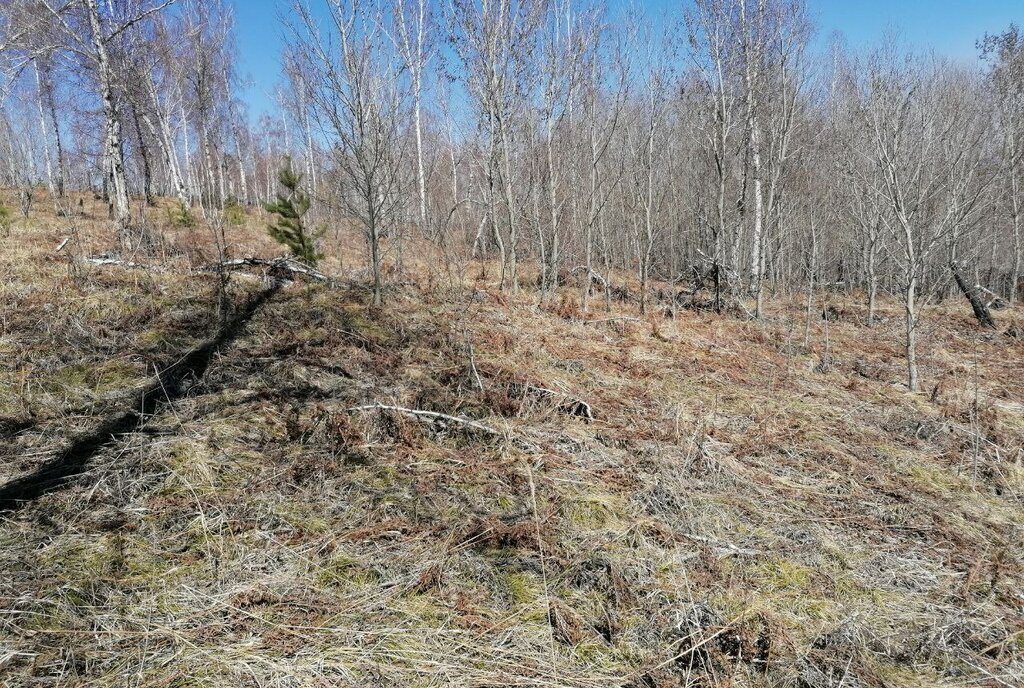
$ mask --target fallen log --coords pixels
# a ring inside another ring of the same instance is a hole
[[[628,316],[622,316],[620,317],[612,317],[600,319],[588,319],[580,320],[579,322],[584,325],[592,324],[616,322],[620,322],[624,321],[645,323],[646,321],[640,318]]]
[[[959,264],[955,261],[951,261],[950,266],[955,280],[958,286],[971,305],[976,318],[982,326],[992,329],[996,328],[995,322],[988,308],[981,298],[976,288],[966,281],[962,274]]]
[[[273,271],[278,271],[301,276],[316,281],[334,285],[338,281],[293,258],[285,256],[272,259],[267,259],[252,257],[247,257],[232,259],[210,264],[200,268],[200,272],[216,272],[240,270],[249,267],[258,267]]]
[[[264,269],[276,276],[288,275],[293,278],[300,277],[334,286],[339,285],[339,281],[304,264],[289,256],[270,259],[247,257],[212,263],[191,271],[192,274],[203,273],[214,273],[240,270],[250,267],[256,267]],[[101,266],[119,266],[131,269],[139,269],[154,272],[165,272],[169,270],[162,266],[139,263],[108,256],[83,257],[83,262]]]
[[[101,266],[115,265],[132,269],[139,269],[154,272],[163,272],[167,270],[163,267],[146,264],[104,256],[99,256],[95,257],[86,257],[82,258],[83,262]]]

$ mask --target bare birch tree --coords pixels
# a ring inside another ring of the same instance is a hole
[[[315,114],[334,147],[331,161],[337,180],[337,198],[343,209],[360,221],[366,238],[372,271],[374,305],[383,304],[383,268],[382,239],[397,231],[402,203],[399,162],[401,158],[399,118],[402,108],[397,65],[389,60],[385,49],[381,18],[374,9],[355,0],[331,0],[326,8],[329,21],[329,33],[325,33],[307,4],[296,3],[295,10],[301,22],[292,32],[294,46],[308,58],[306,73]]]
[[[891,43],[874,54],[857,88],[860,97],[859,112],[872,144],[865,154],[871,155],[880,177],[875,190],[887,207],[881,219],[903,250],[898,260],[905,317],[905,347],[908,389],[919,391],[918,344],[921,286],[930,257],[952,237],[956,237],[970,221],[977,208],[984,185],[978,177],[981,163],[980,146],[986,123],[978,114],[965,83],[950,67],[934,60],[910,59],[897,55]]]
[[[1023,242],[1022,209],[1021,168],[1024,158],[1024,37],[1016,25],[1011,25],[1004,33],[986,36],[981,42],[982,55],[990,64],[989,82],[993,93],[1002,141],[1001,167],[1003,204],[1009,217],[1013,249],[1007,295],[1011,304],[1015,302],[1020,290]]]

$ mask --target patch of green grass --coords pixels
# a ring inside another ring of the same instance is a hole
[[[103,578],[108,574],[112,554],[102,537],[82,536],[80,537],[65,537],[55,541],[41,553],[41,565],[55,569],[54,573],[70,581],[88,581]]]
[[[810,568],[783,558],[772,557],[762,561],[758,565],[756,570],[759,578],[763,581],[766,589],[774,591],[800,591],[809,587],[813,579],[814,571]]]
[[[116,358],[94,363],[82,363],[66,366],[41,379],[43,389],[56,395],[79,394],[85,391],[98,395],[127,390],[145,378],[145,373],[138,366],[123,359]]]
[[[185,348],[189,342],[178,330],[167,330],[160,328],[154,329],[146,330],[138,335],[136,340],[139,346],[148,350],[179,350]]]
[[[620,515],[623,511],[623,506],[620,498],[612,494],[599,492],[593,492],[565,502],[562,508],[562,514],[567,522],[580,529],[593,530],[617,527],[620,523]]]
[[[230,226],[240,227],[246,223],[247,216],[245,208],[239,204],[237,200],[229,198],[224,207],[223,212],[224,221]]]
[[[0,235],[5,237],[9,236],[14,220],[14,215],[10,208],[0,204]]]
[[[510,602],[514,606],[530,605],[538,602],[543,596],[543,589],[537,577],[529,573],[518,571],[509,571],[501,574],[504,590]]]
[[[426,625],[439,627],[445,625],[451,617],[450,612],[442,606],[432,594],[426,593],[412,593],[402,597],[397,606],[401,611]]]
[[[837,601],[847,606],[861,607],[865,606],[877,608],[882,610],[899,602],[900,596],[895,593],[877,588],[866,587],[849,576],[841,576],[834,581],[833,586],[834,594]]]
[[[884,685],[895,686],[902,688],[950,688],[963,685],[961,682],[949,680],[936,670],[920,663],[910,666],[885,662],[877,662],[873,668],[876,675],[885,682]]]
[[[356,335],[363,339],[375,342],[386,340],[391,334],[390,330],[378,320],[369,316],[365,308],[355,305],[347,304],[341,308],[341,324],[340,328],[343,332]]]
[[[912,462],[906,468],[906,476],[917,484],[934,492],[945,493],[963,492],[968,489],[966,482],[949,471],[935,466],[930,466],[917,462]]]
[[[593,641],[584,641],[571,648],[570,655],[573,661],[597,669],[604,669],[609,670],[621,667],[621,659],[610,645]]]
[[[330,525],[325,515],[317,504],[294,499],[275,502],[272,507],[273,513],[293,529],[299,532],[310,534],[322,534],[330,531]]]
[[[750,610],[754,608],[768,611],[782,623],[795,632],[803,634],[813,634],[815,625],[808,622],[834,622],[841,616],[842,606],[833,599],[826,598],[825,591],[816,588],[818,572],[812,568],[781,557],[771,557],[756,562],[748,573],[755,585],[749,590],[750,598],[744,601]]]
[[[329,587],[344,587],[375,585],[380,582],[381,577],[379,572],[365,565],[357,559],[345,553],[338,553],[333,556],[316,570],[316,580],[319,584]]]
[[[169,223],[174,226],[184,228],[190,228],[196,226],[196,218],[190,207],[182,201],[177,204],[167,208],[167,218]]]
[[[173,472],[173,477],[180,481],[184,487],[192,490],[212,487],[217,477],[217,467],[213,459],[213,453],[207,443],[191,438],[183,438],[174,442],[168,447],[165,461]]]
[[[147,585],[164,585],[174,580],[181,579],[203,568],[204,564],[201,560],[180,561],[176,558],[167,556],[158,551],[154,551],[146,542],[133,542],[129,541],[125,543],[124,556],[124,578],[138,584]]]

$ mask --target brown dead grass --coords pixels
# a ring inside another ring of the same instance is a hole
[[[802,307],[779,297],[762,324],[698,311],[583,324],[573,289],[541,307],[533,290],[501,295],[487,279],[471,284],[472,298],[451,302],[423,249],[384,310],[369,309],[364,291],[292,284],[271,301],[189,395],[99,454],[87,473],[0,523],[0,665],[6,685],[157,685],[908,686],[1021,685],[1024,681],[1022,450],[1024,446],[1024,344],[1009,337],[980,333],[958,301],[928,308],[921,360],[928,393],[911,396],[902,386],[898,304],[885,303],[879,325],[864,328],[856,301],[833,294],[847,316],[830,323],[815,321],[810,349],[803,349]],[[185,274],[188,266],[202,263],[206,229],[165,227],[167,254],[143,259],[161,271],[74,266],[54,252],[72,219],[55,217],[37,200],[38,213],[16,227],[0,258],[2,416],[33,421],[0,448],[3,480],[25,473],[116,406],[122,391],[144,382],[156,363],[208,336],[216,305],[214,279]],[[348,414],[347,407],[376,401],[475,418],[507,433],[509,441],[487,441],[387,414]],[[510,392],[509,380],[543,386],[591,403],[593,423],[561,412],[552,401]],[[99,202],[87,197],[78,223],[87,255],[110,246]],[[256,219],[229,231],[238,253],[276,254]],[[358,244],[350,239],[324,270],[342,274],[361,265]],[[599,302],[593,318],[638,317],[634,306],[614,301],[610,312]],[[231,287],[236,300],[260,282],[240,274]],[[479,390],[470,366],[469,341],[484,389]]]

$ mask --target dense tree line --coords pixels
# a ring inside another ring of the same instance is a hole
[[[45,183],[59,200],[68,188],[94,190],[110,200],[112,216],[125,229],[132,227],[132,204],[152,202],[156,195],[175,197],[188,206],[223,206],[230,198],[245,203],[268,197],[272,191],[281,153],[248,122],[245,107],[238,97],[238,80],[230,6],[219,0],[101,0],[11,0],[0,9],[0,98],[0,148],[5,159],[2,181],[15,188]]]
[[[450,274],[462,276],[472,258],[493,258],[501,288],[516,291],[529,279],[545,302],[575,278],[584,312],[623,270],[635,274],[641,310],[652,304],[651,281],[708,285],[713,309],[736,303],[761,318],[766,297],[776,293],[827,287],[862,292],[870,326],[880,291],[896,295],[905,306],[908,383],[916,389],[915,344],[921,303],[954,290],[951,264],[1011,302],[1019,296],[1021,277],[1021,158],[1024,153],[1024,40],[1016,26],[980,38],[978,66],[912,53],[890,40],[858,55],[836,40],[821,50],[802,0],[697,0],[681,5],[677,15],[655,18],[572,0],[295,0],[280,6],[286,42],[278,114],[252,122],[240,97],[230,7],[221,0],[9,0],[0,11],[0,180],[22,190],[44,183],[58,200],[71,188],[95,190],[107,197],[122,248],[129,249],[139,236],[133,205],[164,195],[204,211],[272,202],[282,161],[293,160],[320,224],[357,227],[365,239],[376,301],[384,299],[385,265],[398,265],[410,240],[433,242]],[[327,232],[321,249],[328,254],[339,233]]]

